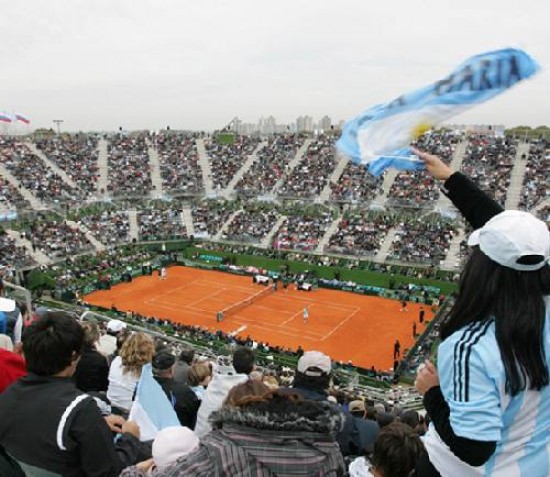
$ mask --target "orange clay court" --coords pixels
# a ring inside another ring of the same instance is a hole
[[[346,362],[350,360],[357,366],[386,370],[393,366],[393,344],[397,338],[401,342],[401,353],[413,344],[412,326],[417,321],[417,332],[421,333],[425,324],[418,324],[419,304],[409,303],[407,312],[400,312],[400,302],[388,299],[361,295],[349,292],[321,289],[310,291],[296,291],[294,286],[290,285],[286,292],[281,285],[278,291],[260,298],[248,306],[226,317],[221,323],[216,323],[216,312],[236,303],[249,298],[266,287],[252,282],[252,278],[227,273],[175,266],[168,268],[166,280],[160,280],[157,273],[135,279],[130,283],[118,284],[110,290],[95,291],[83,298],[90,304],[110,308],[114,305],[118,310],[136,312],[146,316],[153,316],[174,322],[205,327],[213,331],[220,329],[226,333],[236,332],[239,337],[249,336],[256,340],[294,349],[301,345],[304,350],[319,350],[328,354],[334,359]],[[308,322],[304,324],[303,311],[307,304],[309,312]],[[427,321],[433,317],[430,307],[425,306]]]

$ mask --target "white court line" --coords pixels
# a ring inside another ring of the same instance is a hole
[[[186,284],[176,288],[173,288],[169,291],[159,294],[155,295],[155,297],[148,300],[144,301],[145,304],[150,304],[154,303],[159,299],[165,296],[171,295],[175,292],[179,292],[177,291],[190,287],[188,286],[190,285]]]
[[[321,341],[322,334],[306,330],[294,328],[285,328],[291,332],[281,330],[278,326],[270,326],[268,327],[264,326],[257,321],[245,318],[240,315],[233,315],[230,317],[234,322],[241,323],[244,321],[250,323],[250,327],[251,326],[264,330],[274,332],[274,333],[286,335],[294,337],[303,337],[305,333],[314,336],[314,338],[306,338],[312,341]]]
[[[279,326],[282,326],[286,324],[291,321],[297,317],[304,312],[302,311],[304,310],[300,310],[295,313],[288,319],[281,323]],[[311,306],[313,305],[308,305],[308,307]]]
[[[330,336],[357,313],[359,310],[360,312],[360,308],[356,308],[354,312],[349,315],[348,317],[343,320],[331,331],[320,340],[320,341],[324,341],[325,340]]]

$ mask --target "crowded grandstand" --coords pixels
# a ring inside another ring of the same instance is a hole
[[[0,278],[2,347],[14,352],[3,360],[18,372],[3,379],[1,392],[26,371],[20,353],[28,327],[31,345],[41,321],[71,329],[71,320],[83,329],[84,351],[74,379],[78,389],[93,396],[120,446],[127,445],[125,456],[117,464],[99,463],[97,474],[57,459],[34,460],[15,447],[2,455],[10,475],[160,475],[368,475],[368,466],[380,464],[390,442],[405,442],[402,459],[417,461],[424,450],[418,438],[426,433],[431,416],[414,384],[416,373],[433,357],[443,320],[454,302],[460,273],[469,253],[466,240],[473,229],[441,190],[441,182],[427,171],[388,171],[378,178],[336,152],[337,131],[250,135],[225,130],[231,141],[222,140],[215,134],[167,130],[105,133],[56,134],[47,130],[24,136],[0,135]],[[308,346],[288,347],[259,340],[245,332],[229,333],[216,328],[233,310],[219,308],[209,327],[89,303],[85,297],[96,290],[110,289],[141,276],[170,276],[172,266],[191,267],[250,277],[260,293],[284,293],[288,285],[311,295],[323,288],[386,298],[405,309],[409,302],[430,310],[434,318],[414,325],[414,344],[406,349],[394,345],[393,365],[379,369],[332,358]],[[526,211],[550,224],[550,139],[444,128],[427,132],[414,145],[472,179],[473,183],[493,197],[498,207]],[[148,372],[170,397],[180,428],[171,426],[152,436],[130,424]],[[300,441],[299,459],[260,437],[261,433]],[[230,440],[242,462],[229,465],[224,459],[234,448],[216,451]],[[305,451],[304,434],[310,435],[315,450]],[[238,473],[248,457],[253,474]],[[167,457],[168,441],[182,444]],[[223,398],[213,397],[213,386],[221,386]],[[165,452],[155,455],[154,435]],[[303,425],[289,426],[299,416],[307,416]],[[299,467],[316,466],[317,471],[299,473]],[[70,438],[60,431],[59,446]],[[277,423],[265,424],[265,415]],[[119,459],[111,449],[109,459]]]

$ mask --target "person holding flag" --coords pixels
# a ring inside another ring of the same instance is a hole
[[[441,342],[438,349],[437,367],[429,361],[419,367],[415,383],[433,423],[423,439],[428,455],[419,462],[416,475],[422,477],[442,475],[530,477],[536,475],[550,475],[548,448],[550,444],[550,385],[549,380],[550,340],[550,234],[545,223],[525,211],[505,211],[463,174],[453,171],[436,156],[413,149],[433,177],[444,181],[443,191],[475,229],[468,242],[474,249],[463,270],[458,297],[441,328]]]

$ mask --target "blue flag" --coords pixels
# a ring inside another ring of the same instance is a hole
[[[147,364],[142,367],[142,373],[137,386],[136,396],[130,412],[129,419],[135,421],[140,427],[141,440],[144,441],[150,440],[155,438],[157,432],[167,427],[172,427],[181,425],[171,403],[161,387],[153,377],[151,364]]]
[[[423,162],[413,155],[408,147],[411,142],[425,132],[443,121],[493,97],[505,91],[515,84],[534,75],[539,69],[538,64],[524,51],[517,49],[502,49],[481,54],[468,59],[446,77],[428,86],[400,96],[391,102],[374,106],[359,116],[347,122],[336,145],[341,152],[350,157],[355,164],[365,164],[373,175],[378,176],[389,166],[404,170],[423,169]]]

